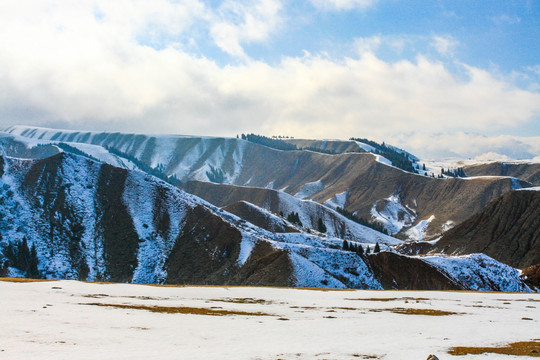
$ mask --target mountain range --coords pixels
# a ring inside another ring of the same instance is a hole
[[[519,168],[499,174],[492,173],[497,165],[465,167],[466,178],[426,176],[421,170],[419,159],[397,148],[390,148],[412,164],[412,172],[400,168],[375,147],[357,140],[335,141],[280,139],[296,149],[281,150],[245,139],[71,131],[15,126],[0,132],[0,226],[2,270],[5,276],[28,276],[30,263],[35,262],[41,277],[146,283],[247,285],[387,289],[461,289],[515,291],[535,291],[539,286],[532,269],[539,264],[537,209],[538,164],[520,164]]]

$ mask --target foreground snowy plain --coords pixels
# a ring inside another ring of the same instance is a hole
[[[530,357],[490,354],[457,356],[447,353],[454,346],[499,346],[514,342],[540,340],[540,294],[520,293],[328,290],[239,287],[174,287],[126,284],[104,284],[69,281],[20,282],[0,281],[0,359],[294,359],[426,359],[429,354],[435,354],[440,359],[525,359]]]

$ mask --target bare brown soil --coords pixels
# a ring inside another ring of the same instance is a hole
[[[478,354],[489,353],[520,356],[540,357],[540,341],[536,340],[530,341],[517,342],[502,346],[496,347],[454,347],[447,352],[452,355],[456,355],[460,356],[472,354]]]
[[[260,312],[249,312],[230,310],[223,310],[208,308],[184,307],[173,307],[153,306],[137,305],[115,304],[93,303],[80,303],[80,305],[87,305],[118,308],[125,309],[144,310],[157,313],[178,314],[191,314],[198,315],[221,316],[230,315],[253,316],[272,316],[274,315]]]
[[[43,279],[39,279],[19,278],[10,278],[2,277],[1,276],[0,281],[16,283],[22,283],[41,282],[45,282],[58,281],[56,280]]]
[[[228,298],[224,299],[210,299],[210,301],[217,302],[222,302],[240,304],[262,304],[266,305],[274,303],[273,302],[262,299],[248,298]]]
[[[496,199],[480,212],[447,232],[434,246],[434,251],[443,251],[447,254],[458,254],[483,253],[497,260],[514,267],[523,268],[540,264],[540,218],[537,213],[540,208],[540,192],[534,191],[512,191]],[[539,274],[535,274],[538,270],[531,268],[529,274],[533,283],[538,282]]]
[[[382,311],[397,313],[395,314],[414,315],[438,316],[459,315],[463,313],[439,310],[435,309],[426,309],[404,308],[392,308],[388,309],[373,309],[369,311],[376,312],[384,312]]]
[[[533,184],[540,184],[540,164],[529,164],[525,163],[521,164],[516,164],[496,162],[492,163],[466,166],[464,168],[465,173],[469,176],[510,176],[515,177]]]

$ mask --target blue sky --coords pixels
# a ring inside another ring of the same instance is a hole
[[[540,57],[540,3],[531,1],[407,1],[389,0],[376,2],[371,6],[363,9],[353,8],[349,10],[323,11],[306,2],[285,7],[285,12],[291,16],[286,18],[285,23],[266,44],[250,47],[246,50],[251,57],[268,61],[276,61],[282,56],[301,56],[303,50],[314,52],[328,51],[335,56],[349,55],[351,43],[357,38],[380,36],[392,38],[409,37],[412,41],[400,52],[383,51],[379,54],[384,60],[395,61],[405,57],[411,59],[419,52],[430,54],[439,59],[449,60],[434,53],[429,47],[429,38],[436,35],[453,39],[456,43],[452,50],[454,57],[468,64],[485,68],[499,67],[502,72],[527,71],[527,67],[537,65]]]
[[[243,131],[317,138],[366,137],[395,144],[426,157],[455,156],[479,156],[531,158],[540,156],[540,1],[309,0],[301,1],[263,0],[242,1],[152,0],[89,0],[71,1],[49,0],[7,0],[0,4],[0,125],[21,124],[79,129],[231,136]]]

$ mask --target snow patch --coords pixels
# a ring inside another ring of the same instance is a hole
[[[355,142],[359,147],[368,152],[374,153],[376,150],[373,146],[363,143],[364,142],[355,141]]]
[[[435,215],[431,215],[428,219],[419,221],[418,224],[408,229],[405,233],[410,240],[418,241],[422,241],[427,233],[427,229],[430,223],[435,219]]]
[[[532,187],[517,189],[517,191],[540,191],[540,186],[535,186],[537,187]]]
[[[421,259],[445,272],[450,278],[455,279],[466,286],[469,289],[479,291],[529,292],[533,291],[520,280],[520,271],[509,266],[501,263],[483,254],[473,254],[463,256],[434,256],[422,257]]]
[[[345,204],[347,199],[348,191],[343,191],[345,192],[335,194],[335,195],[324,203],[325,205],[335,209],[339,207],[343,209],[345,208]]]
[[[311,197],[324,189],[324,185],[321,180],[304,184],[300,191],[295,194],[294,196],[301,199],[305,199]]]
[[[290,253],[290,259],[293,266],[293,275],[295,279],[295,286],[300,287],[322,287],[339,288],[343,289],[347,287],[344,284],[328,274],[325,270],[315,264],[302,256],[294,252]]]
[[[258,240],[251,235],[252,234],[242,233],[242,241],[241,239],[240,249],[237,261],[237,264],[241,266],[245,264],[252,252]]]
[[[372,207],[371,212],[372,218],[381,223],[390,235],[395,234],[402,230],[405,227],[412,225],[415,221],[417,217],[413,210],[406,207],[401,204],[400,195],[394,194],[389,197],[381,201],[380,200],[376,201]],[[380,211],[376,209],[381,206],[383,207]]]

